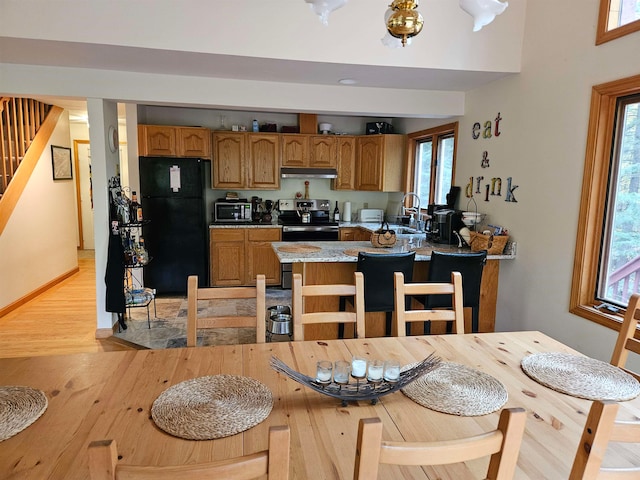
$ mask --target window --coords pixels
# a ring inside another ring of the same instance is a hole
[[[408,172],[414,172],[408,179],[407,191],[413,191],[419,195],[421,208],[425,208],[430,204],[447,204],[446,196],[449,192],[454,180],[455,153],[458,122],[418,132],[409,135],[411,157]]]
[[[579,222],[570,306],[571,312],[615,329],[631,294],[640,291],[640,119],[638,114],[640,109],[640,75],[600,85],[593,87]]]
[[[596,40],[596,45],[598,45],[631,33],[640,30],[640,0],[600,0],[599,16],[598,20]]]

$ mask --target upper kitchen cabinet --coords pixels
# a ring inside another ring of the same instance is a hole
[[[247,187],[257,189],[278,189],[280,185],[280,136],[276,134],[268,134],[248,134],[248,140],[247,144],[248,152],[248,168]]]
[[[337,145],[336,136],[324,135],[292,134],[281,134],[282,146],[282,166],[288,167],[329,168],[336,168],[336,151]]]
[[[138,125],[139,156],[146,156],[192,157],[198,158],[210,159],[210,133],[209,129],[200,127],[185,127],[150,125]]]
[[[356,146],[356,169],[355,174],[356,190],[392,192],[402,191],[403,168],[406,148],[406,136],[381,134],[382,135],[369,135],[357,137]]]
[[[337,178],[332,180],[332,188],[335,190],[355,190],[355,169],[356,147],[356,136],[338,136],[337,139]]]
[[[213,132],[212,139],[213,147],[212,184],[213,188],[228,189],[260,189],[267,190],[279,188],[280,176],[280,138],[278,134],[235,132],[228,132]]]
[[[178,150],[179,156],[186,157],[191,157],[209,159],[211,158],[211,146],[210,130],[206,128],[194,127],[179,127],[177,131]]]
[[[281,136],[282,148],[282,166],[287,167],[308,167],[309,149],[309,136],[301,134],[284,134]]]
[[[337,161],[336,156],[336,136],[324,135],[312,135],[309,140],[310,144],[309,167],[316,168],[336,168]]]

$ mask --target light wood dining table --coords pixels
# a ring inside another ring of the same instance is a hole
[[[358,423],[361,418],[380,416],[384,426],[383,439],[411,441],[451,439],[479,433],[496,428],[499,412],[469,418],[435,412],[416,403],[400,392],[381,397],[375,406],[368,401],[341,407],[340,401],[316,392],[271,369],[268,362],[273,354],[298,371],[314,377],[317,360],[349,360],[356,354],[371,358],[396,359],[405,364],[422,360],[433,352],[445,361],[457,362],[489,374],[502,382],[508,391],[507,407],[524,407],[527,412],[527,423],[515,479],[567,479],[591,402],[557,392],[530,379],[520,368],[521,358],[534,352],[578,352],[539,332],[512,332],[475,334],[274,343],[0,359],[0,385],[24,385],[43,390],[48,398],[48,409],[34,424],[0,444],[0,479],[88,479],[87,447],[91,440],[116,439],[122,463],[167,465],[211,461],[249,454],[267,448],[267,434],[269,426],[287,424],[291,429],[291,479],[352,479]],[[215,440],[198,441],[175,438],[156,427],[150,415],[152,403],[166,388],[192,378],[223,373],[253,377],[266,385],[273,394],[273,410],[265,421],[242,433]],[[488,462],[487,458],[460,464],[432,467],[381,466],[380,479],[483,479]],[[612,447],[606,459],[640,464],[640,451]],[[621,403],[619,418],[640,418],[640,398]]]

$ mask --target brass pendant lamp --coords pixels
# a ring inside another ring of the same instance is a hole
[[[416,9],[418,6],[418,0],[394,0],[389,7],[393,12],[388,16],[386,23],[387,29],[390,35],[401,40],[403,48],[406,45],[408,39],[419,34],[422,29],[424,22],[422,16]]]

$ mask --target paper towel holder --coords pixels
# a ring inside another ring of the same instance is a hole
[[[351,202],[347,201],[345,202],[344,203],[343,214],[343,218],[345,223],[351,223]]]

